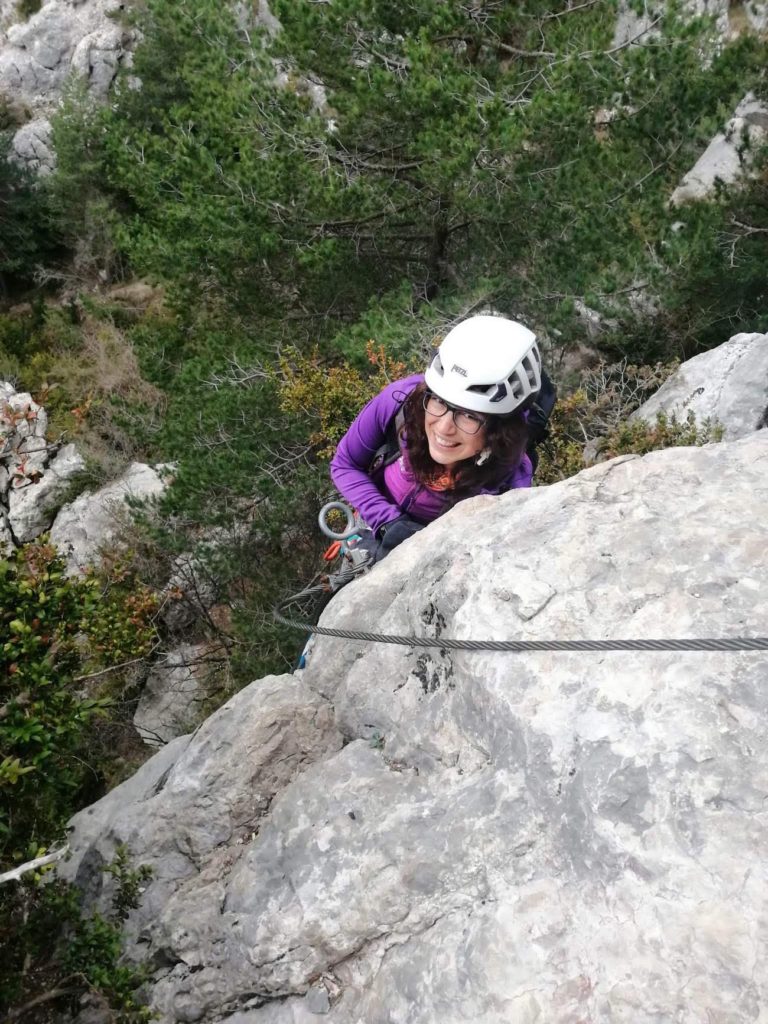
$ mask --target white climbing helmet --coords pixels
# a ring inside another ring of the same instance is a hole
[[[446,335],[425,374],[425,381],[428,388],[445,401],[462,408],[493,415],[510,414],[541,388],[541,358],[534,333],[520,323],[497,316],[481,315],[463,320]]]

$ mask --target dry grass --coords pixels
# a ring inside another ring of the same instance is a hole
[[[30,367],[35,382],[36,400],[49,411],[49,435],[54,438],[63,436],[75,442],[92,467],[95,476],[105,479],[114,476],[128,462],[145,457],[145,440],[157,429],[164,413],[165,398],[162,392],[143,379],[135,352],[128,338],[113,323],[85,314],[79,326],[79,344],[53,345],[50,350],[34,358]]]

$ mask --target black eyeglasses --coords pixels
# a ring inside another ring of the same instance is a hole
[[[425,392],[423,399],[423,406],[424,410],[434,416],[440,417],[451,411],[455,426],[461,431],[469,435],[476,435],[487,423],[487,419],[480,414],[465,410],[451,405],[436,395],[430,392]]]

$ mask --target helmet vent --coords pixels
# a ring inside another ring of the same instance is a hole
[[[507,386],[503,383],[492,383],[481,385],[472,385],[466,388],[466,391],[480,394],[487,398],[490,402],[494,403],[502,401],[508,395]]]

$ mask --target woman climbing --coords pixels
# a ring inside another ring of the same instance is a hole
[[[340,442],[331,464],[331,476],[338,491],[356,508],[371,532],[363,542],[376,561],[464,498],[480,494],[499,494],[511,489],[530,486],[534,468],[526,451],[528,439],[527,412],[542,387],[541,358],[534,334],[521,324],[502,317],[474,316],[458,324],[446,336],[424,375],[417,374],[390,384],[364,407]]]

